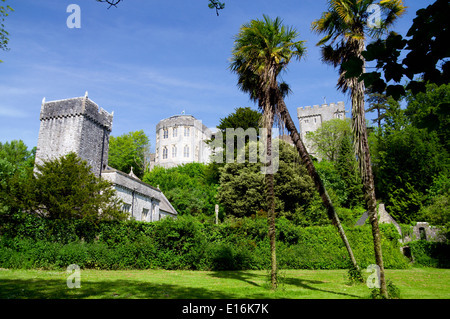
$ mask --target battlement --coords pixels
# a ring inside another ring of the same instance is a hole
[[[43,121],[47,120],[71,117],[83,116],[110,132],[112,129],[113,113],[109,113],[100,107],[94,102],[88,98],[86,93],[85,97],[80,97],[46,102],[44,97],[41,107],[40,120]]]
[[[345,107],[344,102],[340,101],[341,102],[327,104],[308,106],[303,107],[299,107],[297,108],[297,112],[298,118],[316,115],[326,113],[344,112],[345,114]]]

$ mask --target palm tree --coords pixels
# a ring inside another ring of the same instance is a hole
[[[336,212],[320,178],[301,140],[294,123],[291,118],[284,102],[284,98],[290,90],[286,83],[279,83],[277,78],[281,71],[285,70],[289,62],[293,59],[300,60],[305,52],[304,41],[296,41],[298,34],[295,29],[284,26],[279,18],[272,20],[265,15],[262,20],[253,20],[248,24],[242,26],[239,33],[236,37],[230,67],[232,71],[238,74],[238,85],[242,91],[250,94],[251,100],[258,103],[259,108],[263,111],[263,123],[270,133],[274,123],[281,127],[286,127],[290,133],[299,153],[321,196],[330,218],[337,227],[346,246],[355,268],[359,269]],[[269,211],[269,234],[271,243],[272,281],[272,287],[276,289],[276,270],[275,233],[275,220],[273,186],[273,175],[269,174],[267,176]],[[269,160],[271,156],[271,134],[267,139],[268,146],[267,150]]]
[[[322,45],[322,56],[324,61],[339,68],[338,88],[345,92],[350,91],[352,106],[352,130],[354,138],[354,148],[357,157],[365,191],[365,199],[372,228],[376,263],[380,268],[380,292],[382,296],[387,297],[387,293],[380,239],[380,234],[377,216],[375,191],[367,135],[364,102],[364,83],[355,76],[348,74],[345,68],[349,65],[362,62],[363,73],[365,69],[365,61],[362,55],[365,45],[366,36],[374,38],[383,34],[405,10],[402,0],[382,0],[378,5],[372,0],[328,0],[328,11],[324,12],[321,18],[312,23],[312,30],[326,35],[317,45]],[[377,9],[380,15],[377,26],[369,26],[369,21],[372,8]]]

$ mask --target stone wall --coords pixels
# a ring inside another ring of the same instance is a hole
[[[122,172],[111,168],[109,168],[102,172],[102,178],[111,182],[116,190],[118,196],[124,203],[124,210],[130,213],[130,217],[140,221],[146,221],[150,222],[160,220],[164,216],[169,216],[176,217],[177,213],[175,209],[173,208],[160,190],[151,186],[128,174]]]
[[[300,136],[306,147],[310,155],[317,156],[317,155],[311,143],[307,140],[306,135],[309,132],[314,132],[325,122],[335,118],[345,119],[345,107],[344,102],[338,102],[337,104],[333,103],[319,105],[300,107],[297,110],[297,116],[299,120]]]
[[[91,166],[93,173],[99,176],[102,170],[106,168],[108,161],[108,147],[109,137],[112,127],[113,115],[100,108],[86,96],[82,97],[47,102],[43,101],[41,106],[40,121],[40,128],[36,154],[36,163],[42,163],[42,161],[54,159],[72,152],[76,153]]]

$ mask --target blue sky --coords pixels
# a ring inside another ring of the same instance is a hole
[[[300,39],[306,40],[307,57],[299,62],[292,62],[282,79],[290,84],[293,93],[286,100],[292,118],[296,120],[296,107],[318,104],[345,101],[346,109],[350,109],[349,98],[336,90],[337,70],[320,61],[320,49],[315,45],[321,37],[310,30],[311,22],[319,17],[326,8],[326,0],[269,1],[265,0],[224,0],[226,7],[219,15],[207,7],[208,0],[172,1],[150,0],[125,0],[116,8],[107,9],[107,5],[91,0],[6,0],[15,11],[7,18],[5,25],[10,34],[9,52],[0,51],[0,95],[0,142],[22,139],[30,149],[37,144],[41,101],[45,97],[47,101],[82,96],[88,91],[90,99],[109,112],[115,111],[112,135],[116,136],[129,132],[143,129],[150,138],[153,151],[155,142],[155,128],[159,120],[183,112],[193,115],[209,127],[214,127],[237,107],[257,107],[236,86],[236,76],[227,69],[235,36],[241,25],[266,14],[273,18],[280,16],[286,25],[294,26],[300,34]],[[405,35],[417,10],[434,2],[421,0],[404,0],[408,12],[394,25],[394,30]],[[81,28],[68,28],[66,22],[70,14],[66,10],[69,4],[78,4],[81,9]]]

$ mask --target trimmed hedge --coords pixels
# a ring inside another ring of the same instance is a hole
[[[177,219],[165,219],[159,222],[147,223],[132,221],[121,222],[111,221],[92,226],[81,221],[66,222],[47,221],[30,216],[22,216],[1,227],[0,248],[0,268],[31,268],[60,269],[75,263],[82,268],[105,269],[149,269],[153,268],[174,269],[215,270],[266,269],[270,267],[270,247],[267,232],[267,220],[263,218],[247,218],[218,225],[200,223],[194,217],[182,216]],[[334,226],[300,228],[282,217],[277,220],[277,257],[280,268],[289,269],[342,269],[350,267],[350,263],[347,252]],[[359,265],[363,268],[375,263],[371,230],[368,225],[345,230]],[[401,254],[398,239],[398,234],[392,225],[381,225],[384,264],[386,268],[408,268],[408,260]]]

